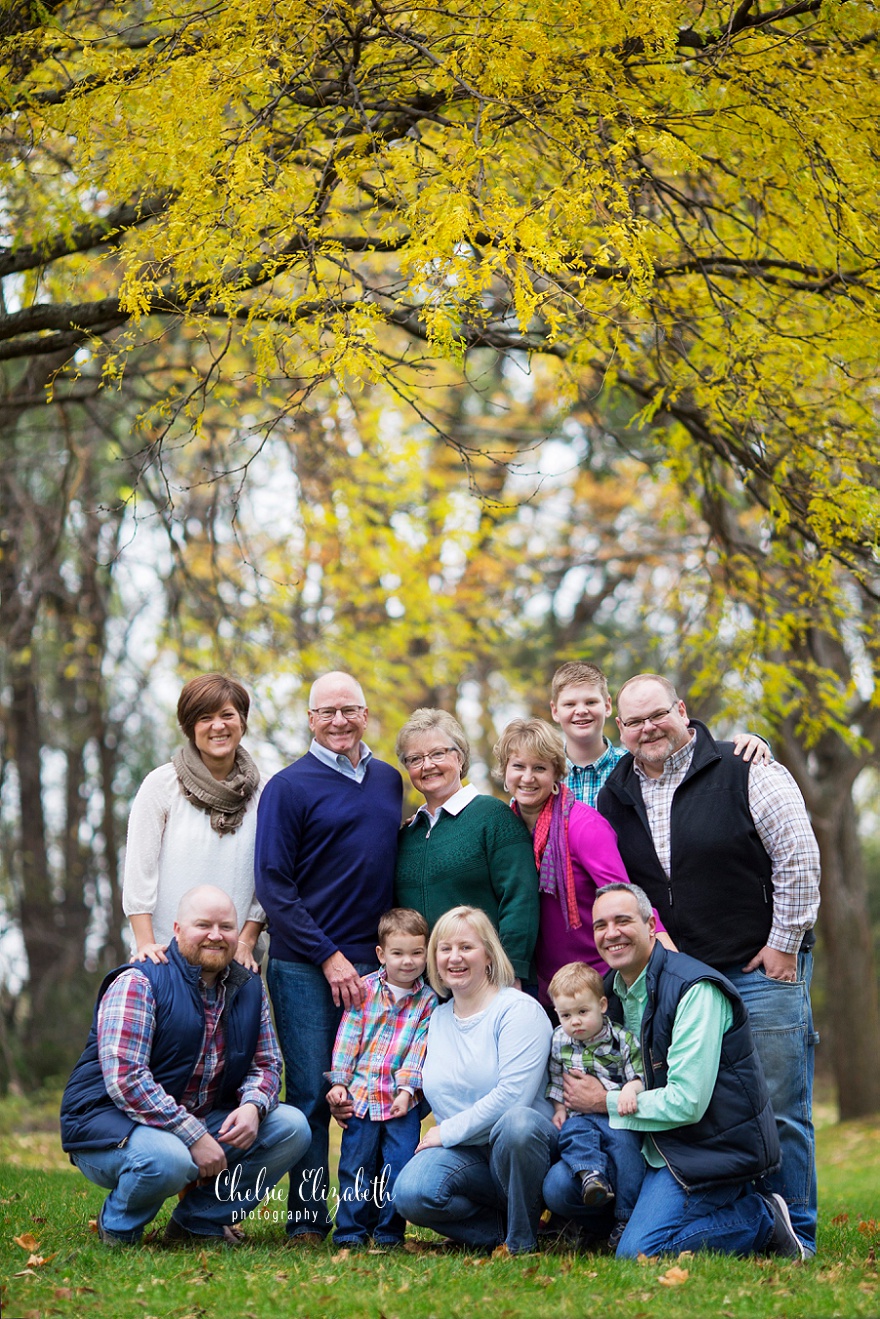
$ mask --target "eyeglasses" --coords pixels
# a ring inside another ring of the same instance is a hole
[[[661,723],[671,712],[674,708],[674,704],[664,710],[658,710],[642,718],[634,718],[625,720],[621,720],[621,726],[629,730],[639,729],[648,723],[657,724]]]
[[[308,711],[322,723],[331,722],[338,713],[349,721],[354,719],[367,708],[361,705],[349,705],[342,707],[324,707]]]
[[[419,768],[425,761],[436,764],[444,760],[450,754],[457,751],[457,747],[451,746],[433,750],[425,754],[416,753],[411,755],[406,755],[401,758],[402,764],[409,769]]]

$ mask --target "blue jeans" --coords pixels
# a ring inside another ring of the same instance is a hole
[[[537,1111],[520,1105],[510,1108],[491,1128],[488,1144],[428,1148],[416,1154],[400,1173],[394,1190],[398,1212],[407,1220],[445,1235],[467,1246],[490,1250],[505,1241],[512,1255],[535,1249],[538,1224],[542,1210],[541,1185],[557,1146],[557,1132],[551,1121]]]
[[[300,1112],[281,1104],[261,1122],[256,1142],[246,1151],[223,1144],[229,1169],[202,1185],[194,1185],[199,1173],[187,1147],[178,1137],[165,1130],[138,1124],[123,1145],[107,1149],[75,1152],[71,1159],[90,1181],[110,1190],[99,1215],[102,1229],[132,1244],[140,1239],[144,1226],[152,1220],[168,1197],[187,1190],[173,1211],[172,1219],[191,1232],[208,1237],[221,1236],[224,1227],[241,1220],[258,1205],[308,1144],[308,1124]],[[202,1119],[214,1139],[229,1110],[217,1110]]]
[[[618,1257],[636,1258],[640,1252],[649,1255],[704,1249],[744,1256],[761,1251],[769,1240],[773,1227],[773,1215],[751,1182],[687,1193],[666,1168],[654,1169],[646,1166],[641,1190],[635,1207],[618,1245]],[[544,1181],[544,1198],[549,1208],[563,1218],[574,1222],[600,1237],[608,1235],[613,1225],[611,1213],[606,1207],[590,1210],[582,1204],[580,1184],[561,1160],[552,1166]]]
[[[304,1114],[311,1130],[311,1141],[301,1157],[290,1168],[290,1184],[288,1198],[288,1234],[318,1233],[325,1237],[331,1230],[331,1221],[327,1210],[330,1112],[326,1100],[329,1084],[323,1074],[331,1068],[333,1046],[343,1009],[334,1005],[331,990],[320,966],[269,958],[267,972],[267,983],[285,1065],[285,1100]],[[355,968],[361,976],[377,969],[377,963],[357,963]]]
[[[625,1221],[629,1219],[637,1201],[646,1167],[641,1151],[641,1136],[634,1131],[612,1129],[608,1117],[598,1114],[572,1114],[567,1119],[559,1132],[559,1153],[562,1161],[575,1176],[584,1171],[600,1172],[610,1183],[616,1192],[613,1207],[615,1219]]]
[[[397,1211],[393,1195],[395,1184],[401,1170],[414,1156],[420,1133],[418,1107],[411,1109],[405,1116],[384,1121],[353,1117],[348,1119],[342,1135],[339,1165],[339,1203],[335,1222],[334,1243],[341,1245],[365,1241],[372,1235],[378,1244],[399,1244],[404,1240],[406,1221]]]
[[[749,1013],[752,1031],[765,1074],[776,1120],[782,1155],[781,1171],[765,1179],[769,1191],[780,1193],[788,1204],[793,1228],[809,1252],[816,1252],[817,1189],[812,1104],[815,1035],[810,1000],[812,954],[800,953],[798,959],[798,979],[794,984],[772,980],[759,969],[746,974],[739,968],[720,968],[741,994]]]
[[[617,1248],[617,1257],[636,1259],[640,1253],[649,1256],[707,1249],[730,1255],[746,1256],[760,1252],[769,1240],[774,1224],[772,1213],[751,1182],[710,1188],[689,1193],[681,1187],[667,1168],[657,1169],[647,1168],[637,1204]]]

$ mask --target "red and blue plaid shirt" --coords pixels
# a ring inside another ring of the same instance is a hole
[[[99,1059],[108,1095],[122,1112],[140,1124],[164,1129],[179,1137],[188,1147],[208,1132],[200,1117],[211,1112],[223,1072],[225,1039],[222,1015],[225,999],[225,975],[219,978],[211,991],[198,982],[205,1012],[205,1034],[201,1052],[180,1104],[154,1079],[150,1064],[155,1025],[155,1000],[149,980],[134,966],[115,979],[101,1001],[98,1017],[98,1047]],[[254,1102],[266,1113],[277,1105],[281,1073],[281,1057],[271,1020],[264,985],[258,1042],[250,1068],[239,1092],[239,1103]]]
[[[384,968],[363,978],[364,999],[361,1006],[346,1010],[339,1027],[332,1056],[332,1070],[324,1074],[332,1085],[340,1084],[347,1088],[357,1117],[379,1121],[389,1119],[392,1101],[399,1091],[406,1090],[414,1094],[421,1086],[428,1022],[438,997],[420,977],[410,991],[397,1000],[387,985]]]

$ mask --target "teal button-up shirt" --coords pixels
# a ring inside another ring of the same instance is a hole
[[[732,1006],[726,995],[716,986],[708,982],[699,982],[682,997],[676,1013],[667,1060],[667,1081],[663,1087],[644,1091],[638,1095],[638,1112],[630,1117],[617,1114],[618,1091],[610,1091],[606,1098],[611,1128],[645,1132],[642,1153],[650,1167],[660,1168],[666,1165],[649,1133],[692,1124],[700,1120],[708,1107],[717,1078],[723,1033],[733,1024]],[[623,1005],[625,1026],[640,1040],[642,1020],[647,1002],[645,970],[629,989],[618,971],[614,981],[614,990]]]

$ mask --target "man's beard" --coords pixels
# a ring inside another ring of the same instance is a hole
[[[200,945],[189,944],[179,948],[182,956],[193,965],[198,966],[209,973],[224,971],[233,959],[234,949],[224,946],[220,948],[206,948]]]

